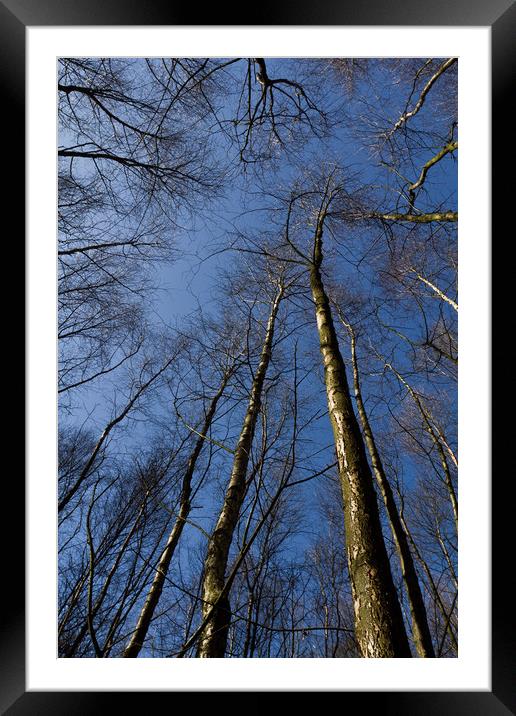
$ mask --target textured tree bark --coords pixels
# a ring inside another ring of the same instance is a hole
[[[452,141],[447,143],[444,148],[428,161],[425,163],[417,180],[408,187],[409,192],[412,193],[424,183],[429,170],[433,166],[449,153],[455,151],[458,147],[458,141]]]
[[[191,508],[190,502],[191,484],[196,464],[216,411],[217,405],[226,387],[230,375],[226,372],[217,393],[213,398],[205,418],[201,432],[191,453],[183,480],[179,511],[177,517],[157,566],[154,578],[141,611],[134,631],[123,653],[123,658],[136,658],[140,652],[146,637],[155,610],[161,596],[169,567]]]
[[[200,635],[197,656],[201,658],[222,658],[225,654],[231,614],[229,598],[224,590],[225,582],[225,575],[231,543],[245,495],[247,470],[256,424],[260,409],[262,391],[272,351],[275,322],[284,289],[281,283],[273,302],[267,325],[264,342],[257,371],[254,377],[247,409],[235,453],[232,469],[223,504],[217,523],[209,541],[204,567],[202,618],[205,624]]]
[[[446,302],[450,305],[458,312],[458,304],[447,296],[447,295],[431,282],[420,274],[414,269],[411,269],[412,273],[414,273],[421,282],[425,284],[435,292],[442,300]]]
[[[384,502],[400,562],[401,569],[408,599],[411,616],[413,638],[419,656],[425,658],[436,658],[428,622],[426,610],[416,570],[406,535],[401,522],[400,517],[390,484],[387,478],[368,418],[362,396],[356,351],[356,338],[352,326],[341,319],[349,331],[351,339],[351,350],[354,384],[354,393],[365,442],[370,456],[372,468]]]
[[[443,63],[429,80],[423,89],[417,102],[412,110],[404,112],[393,127],[391,134],[397,130],[411,118],[415,116],[420,110],[425,102],[427,96],[433,85],[446,70],[457,62],[457,58],[449,58]]]
[[[421,214],[401,213],[370,214],[369,217],[381,219],[385,221],[404,221],[414,223],[447,222],[454,222],[458,221],[458,212],[449,211],[445,212],[423,213]]]
[[[310,281],[322,354],[329,413],[334,435],[344,507],[347,555],[354,607],[356,638],[363,657],[375,658],[390,657],[411,657],[410,648],[383,538],[373,480],[359,426],[353,410],[344,364],[340,351],[332,317],[329,300],[325,292],[321,274],[323,225],[325,216],[324,212],[319,215],[314,242],[314,256],[310,271]]]

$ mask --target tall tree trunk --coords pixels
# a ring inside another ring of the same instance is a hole
[[[321,211],[315,232],[313,258],[310,270],[310,281],[322,354],[329,413],[334,435],[344,507],[347,553],[354,608],[356,637],[363,657],[411,657],[410,648],[384,542],[372,476],[359,426],[353,410],[344,364],[339,348],[328,297],[325,291],[320,269],[322,262],[322,239],[325,211]]]
[[[209,541],[204,567],[203,598],[202,616],[205,623],[200,635],[197,656],[201,658],[223,658],[225,653],[231,613],[228,595],[224,590],[225,582],[225,575],[231,543],[245,495],[247,469],[257,420],[260,411],[262,391],[272,351],[275,321],[284,291],[283,283],[280,283],[278,291],[273,302],[267,325],[264,342],[257,371],[254,377],[248,405],[238,443],[234,455],[233,465],[222,508],[217,523]]]
[[[406,534],[401,523],[400,517],[391,487],[386,475],[380,455],[376,444],[362,397],[356,349],[356,337],[352,326],[340,316],[350,335],[355,399],[365,441],[371,461],[372,468],[384,502],[398,555],[409,604],[412,626],[412,631],[417,652],[421,658],[436,658],[428,622],[426,610],[417,574]]]
[[[230,376],[230,372],[226,372],[218,391],[211,402],[200,433],[189,459],[181,490],[179,512],[164,549],[159,560],[153,580],[140,614],[134,631],[123,653],[123,658],[133,658],[137,657],[143,645],[153,616],[161,595],[171,561],[190,512],[191,483],[194,473],[196,464],[215,414],[218,403],[223,394]]]

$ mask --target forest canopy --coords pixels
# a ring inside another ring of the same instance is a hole
[[[58,222],[59,468],[58,491],[59,559],[58,651],[60,658],[135,658],[456,657],[458,653],[457,250],[457,58],[61,58],[58,68]]]

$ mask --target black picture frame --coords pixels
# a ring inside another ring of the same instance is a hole
[[[493,181],[492,203],[493,233],[498,238],[491,248],[495,269],[492,293],[492,330],[495,337],[492,350],[492,392],[494,398],[507,390],[509,357],[503,335],[508,329],[503,310],[510,298],[508,294],[510,262],[505,260],[513,228],[505,229],[506,243],[500,225],[512,213],[514,180],[508,180],[514,172],[514,143],[508,105],[513,87],[516,7],[512,0],[434,0],[430,4],[424,0],[370,0],[366,3],[345,4],[336,0],[315,3],[303,0],[277,2],[264,1],[236,8],[214,4],[202,8],[202,25],[363,25],[491,26],[492,35],[492,135]],[[502,715],[516,712],[514,616],[515,589],[510,545],[514,543],[511,515],[514,503],[514,467],[502,468],[502,457],[510,444],[510,421],[499,419],[492,431],[492,692],[346,692],[342,706],[376,710],[383,714],[424,716],[428,714]],[[29,26],[106,25],[199,25],[199,8],[187,4],[179,6],[167,0],[0,0],[0,64],[4,171],[10,178],[4,194],[4,216],[15,217],[16,232],[22,233],[24,210],[25,27]],[[126,694],[118,692],[25,692],[24,530],[24,484],[19,470],[4,470],[4,534],[2,556],[3,593],[8,596],[8,606],[1,611],[0,664],[0,709],[9,715],[106,713],[121,710]],[[130,693],[133,709],[148,703],[150,693]],[[5,243],[14,237],[4,229]],[[15,519],[7,526],[6,512]],[[18,344],[9,338],[10,351]],[[14,374],[12,362],[5,375]],[[24,245],[19,235],[17,245]],[[498,415],[493,405],[492,416]]]

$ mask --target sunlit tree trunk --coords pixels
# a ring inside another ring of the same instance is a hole
[[[411,654],[382,532],[373,480],[359,426],[353,410],[344,364],[339,348],[328,297],[325,291],[321,272],[323,227],[325,214],[324,210],[319,215],[315,236],[313,258],[310,271],[310,282],[322,355],[329,412],[334,435],[344,507],[347,555],[354,607],[356,637],[363,657],[410,657]]]
[[[265,337],[258,367],[254,377],[249,400],[240,435],[234,455],[233,465],[222,508],[214,530],[209,541],[204,567],[203,595],[203,606],[202,613],[204,625],[199,641],[197,656],[201,658],[223,658],[226,650],[228,632],[231,616],[229,599],[224,590],[225,582],[225,575],[231,543],[245,495],[247,469],[257,420],[260,409],[262,391],[272,351],[275,322],[285,287],[281,283],[272,305],[266,329]]]
[[[189,515],[191,507],[190,502],[191,484],[197,462],[215,414],[218,403],[223,394],[230,374],[226,373],[217,393],[212,399],[201,430],[189,459],[183,481],[177,518],[169,535],[165,548],[161,554],[151,586],[137,621],[136,627],[123,653],[123,658],[133,658],[137,657],[143,645],[154,613],[160,599],[171,561]]]
[[[399,213],[369,214],[369,218],[377,218],[386,221],[397,221],[422,224],[434,222],[458,222],[458,212],[450,211],[439,212],[415,214],[407,213]]]
[[[400,517],[391,487],[386,475],[383,465],[369,421],[363,400],[362,395],[356,349],[356,337],[353,327],[341,317],[342,321],[350,333],[354,388],[354,394],[364,438],[371,461],[372,468],[384,502],[399,559],[408,599],[412,625],[412,631],[416,649],[420,657],[429,658],[434,658],[435,654],[428,622],[426,610],[417,574],[406,534],[401,523]]]

